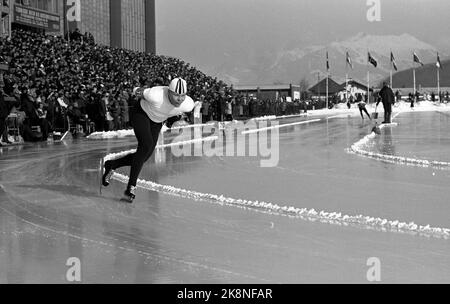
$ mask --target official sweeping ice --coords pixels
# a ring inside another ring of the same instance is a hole
[[[154,152],[163,123],[170,118],[192,111],[194,107],[194,102],[192,98],[187,95],[187,84],[185,80],[181,78],[176,78],[171,81],[170,86],[158,86],[150,88],[140,87],[134,88],[133,93],[139,101],[131,112],[131,123],[135,133],[138,143],[136,152],[115,160],[109,160],[104,163],[104,173],[102,177],[102,182],[103,186],[108,186],[115,169],[130,165],[130,172],[128,184],[122,200],[132,203],[135,198],[135,192],[138,177],[144,164]]]

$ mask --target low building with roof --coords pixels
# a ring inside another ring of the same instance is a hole
[[[327,78],[325,78],[319,81],[319,82],[308,89],[308,90],[312,95],[312,99],[317,99],[322,97],[326,97],[327,93]],[[329,97],[334,95],[340,92],[342,89],[341,85],[339,84],[330,77],[328,79],[328,95]]]
[[[275,85],[237,85],[233,86],[234,90],[238,91],[239,93],[250,97],[254,97],[260,100],[281,101],[279,100],[290,101],[300,100],[300,85],[286,84],[277,84]]]

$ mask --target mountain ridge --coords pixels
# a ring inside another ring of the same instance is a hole
[[[436,61],[437,48],[432,45],[422,41],[407,32],[400,35],[372,35],[360,32],[344,40],[331,42],[325,45],[317,45],[297,46],[286,49],[280,49],[272,52],[266,51],[258,57],[254,56],[255,52],[250,50],[253,55],[247,55],[247,60],[239,60],[240,64],[236,64],[228,58],[217,66],[209,69],[209,73],[231,84],[240,85],[262,83],[297,83],[305,79],[311,84],[315,83],[318,79],[326,77],[326,53],[328,50],[331,77],[341,80],[345,78],[346,73],[352,78],[367,82],[367,73],[369,69],[371,82],[377,83],[389,76],[391,67],[390,58],[391,50],[395,57],[397,66],[401,70],[406,70],[414,66],[413,57],[413,51],[417,54],[423,63]],[[367,51],[378,61],[377,69],[367,64]],[[347,68],[345,56],[348,50],[353,64],[353,69]],[[448,54],[440,52],[441,60],[445,60]]]

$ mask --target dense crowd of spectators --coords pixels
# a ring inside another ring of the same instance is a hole
[[[62,37],[48,36],[22,30],[14,30],[11,39],[0,39],[0,61],[8,61],[10,70],[4,73],[1,85],[6,96],[13,97],[16,101],[9,105],[10,110],[19,114],[24,113],[26,118],[20,121],[26,126],[40,126],[44,140],[49,131],[67,128],[67,116],[71,122],[84,124],[92,123],[97,131],[115,130],[129,127],[129,106],[132,101],[131,90],[136,86],[168,85],[173,77],[183,77],[189,82],[189,95],[195,100],[209,100],[211,104],[211,113],[218,113],[219,96],[230,99],[236,94],[233,89],[215,78],[210,77],[181,60],[175,58],[98,45],[87,35],[71,35],[72,39],[67,40]]]

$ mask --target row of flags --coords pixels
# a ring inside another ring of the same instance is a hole
[[[372,64],[374,67],[378,67],[378,63],[376,59],[368,52],[368,63]],[[390,55],[390,60],[393,67],[395,71],[398,71],[398,69],[393,52],[391,52]],[[353,70],[353,66],[351,58],[347,50],[346,55],[346,64]],[[419,58],[415,52],[413,52],[413,61],[421,65],[422,66],[424,65]],[[437,53],[437,57],[436,66],[438,69],[442,69],[441,61],[440,60],[439,53]],[[327,70],[329,73],[330,67],[328,54],[328,50],[326,53],[326,64]]]

